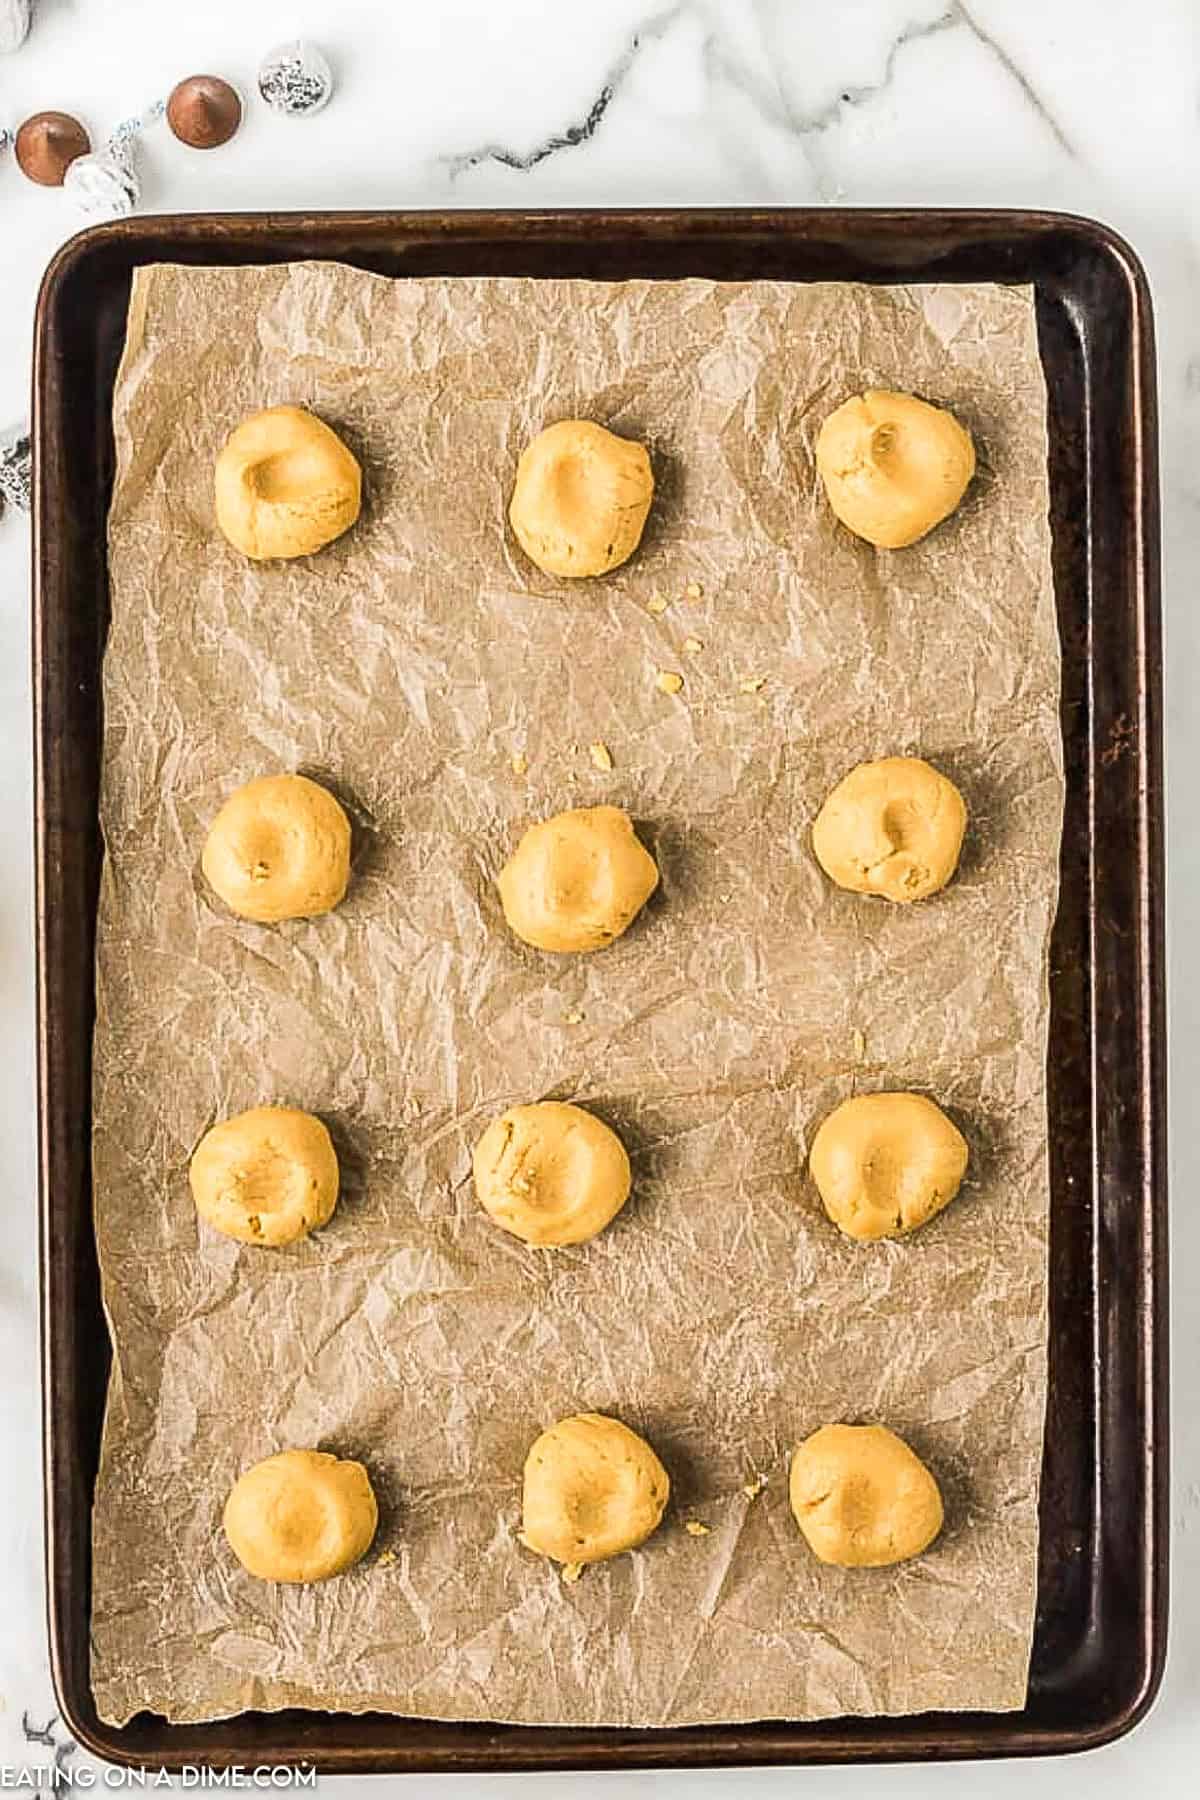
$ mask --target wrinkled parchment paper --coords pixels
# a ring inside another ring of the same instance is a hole
[[[314,265],[244,270],[142,269],[136,277],[114,411],[119,470],[112,510],[95,1083],[95,1208],[115,1358],[95,1511],[94,1691],[110,1722],[147,1707],[182,1721],[292,1703],[472,1719],[641,1725],[1021,1705],[1032,1633],[1046,1338],[1046,952],[1055,901],[1062,786],[1042,384],[1029,289],[410,280]],[[917,548],[879,554],[837,527],[814,486],[812,440],[832,406],[869,384],[906,387],[952,407],[977,435],[982,470],[958,516]],[[859,1247],[828,1224],[802,1169],[815,1123],[852,1091],[911,1086],[937,1095],[968,1133],[972,1174],[949,1212],[910,1241]],[[509,1103],[547,1095],[581,1100],[618,1128],[633,1154],[636,1193],[611,1230],[585,1248],[534,1252],[492,1227],[472,1198],[468,1153],[489,1118]],[[537,574],[506,533],[505,506],[519,450],[542,425],[575,414],[647,440],[660,485],[642,553],[608,580],[570,587]],[[570,1584],[516,1542],[521,1461],[539,1428],[580,1408],[612,1411],[649,1437],[671,1470],[673,1503],[653,1541]],[[231,918],[205,889],[197,865],[207,823],[235,783],[291,767],[325,778],[353,811],[359,844],[351,894],[333,916],[270,928]],[[283,400],[308,404],[343,432],[365,463],[366,516],[313,560],[253,566],[216,532],[209,490],[216,450],[244,413]],[[525,824],[564,805],[622,803],[661,862],[663,888],[625,939],[596,956],[558,960],[525,948],[504,930],[492,879]],[[859,759],[902,750],[926,754],[962,785],[972,816],[962,873],[942,896],[906,910],[834,890],[811,859],[808,827],[829,785]],[[929,1555],[892,1571],[845,1572],[815,1562],[786,1507],[786,1456],[801,1435],[834,1419],[887,1421],[930,1462],[945,1490],[948,1527]],[[298,1104],[327,1118],[343,1158],[344,1198],[329,1228],[289,1251],[245,1249],[196,1224],[185,1171],[196,1140],[217,1118],[265,1100]],[[218,1529],[222,1500],[241,1469],[281,1447],[314,1445],[364,1459],[383,1503],[376,1549],[346,1577],[307,1589],[262,1585],[240,1570]],[[655,687],[659,667],[684,674],[678,697]]]

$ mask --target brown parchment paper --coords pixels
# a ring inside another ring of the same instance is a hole
[[[1021,1705],[1031,1639],[1045,1383],[1047,938],[1055,904],[1062,784],[1042,381],[1028,288],[382,279],[333,265],[233,270],[149,268],[137,272],[114,408],[118,471],[111,516],[112,625],[106,660],[94,1148],[96,1225],[115,1354],[94,1518],[93,1678],[100,1715],[115,1722],[146,1706],[181,1721],[294,1704],[526,1722],[646,1724]],[[832,406],[870,384],[901,386],[953,407],[977,436],[982,469],[960,514],[916,548],[879,554],[837,527],[814,485],[812,440]],[[937,1095],[968,1133],[972,1173],[955,1205],[911,1241],[858,1247],[828,1224],[802,1169],[815,1122],[850,1092],[908,1085]],[[636,1193],[611,1230],[585,1248],[533,1252],[492,1227],[472,1199],[468,1153],[489,1118],[508,1103],[545,1095],[579,1099],[618,1127],[633,1154]],[[518,451],[549,420],[593,417],[649,443],[659,488],[642,552],[608,580],[571,587],[538,575],[507,535],[505,508]],[[516,1542],[522,1457],[540,1427],[579,1408],[612,1411],[649,1437],[671,1470],[673,1503],[653,1541],[570,1584]],[[308,404],[342,431],[365,464],[366,513],[356,529],[311,561],[253,566],[216,532],[209,489],[216,450],[244,413],[283,400]],[[627,806],[662,865],[662,891],[614,948],[579,960],[540,956],[505,931],[492,880],[525,823],[564,806],[606,800]],[[357,821],[356,878],[333,916],[271,928],[234,920],[204,888],[197,866],[207,822],[235,783],[294,767],[329,781]],[[929,1555],[892,1571],[842,1572],[814,1561],[786,1507],[786,1456],[800,1436],[833,1419],[887,1421],[930,1462],[946,1492],[947,1528]],[[972,817],[961,874],[941,897],[905,910],[834,890],[812,861],[807,831],[828,786],[859,759],[903,750],[928,755],[963,787]],[[288,1252],[246,1249],[197,1227],[185,1177],[190,1150],[212,1121],[262,1100],[300,1104],[327,1118],[344,1161],[344,1197],[329,1228]],[[314,1445],[365,1459],[383,1505],[376,1549],[352,1574],[309,1589],[263,1585],[240,1571],[219,1530],[221,1503],[240,1469],[281,1447]],[[655,688],[657,668],[684,674],[678,697]],[[613,772],[592,766],[591,742],[610,747]]]

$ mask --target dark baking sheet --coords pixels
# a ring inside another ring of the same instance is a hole
[[[1151,1704],[1162,1672],[1167,1611],[1167,1456],[1165,1111],[1157,476],[1153,330],[1145,276],[1130,249],[1100,225],[1061,216],[1011,212],[799,211],[751,212],[225,215],[124,221],[81,234],[50,265],[38,304],[35,363],[34,640],[40,1162],[47,1563],[51,1660],[63,1719],[98,1756],[144,1764],[316,1762],[326,1772],[679,1766],[1037,1754],[1096,1745],[1130,1728]],[[113,464],[110,407],[132,269],[143,262],[256,263],[321,257],[392,275],[466,274],[1034,282],[1048,392],[1055,583],[1063,648],[1063,724],[1067,779],[1061,899],[1052,947],[1049,1093],[1052,1196],[1050,1384],[1041,1510],[1039,1600],[1028,1703],[1023,1711],[645,1731],[537,1729],[296,1711],[179,1727],[144,1713],[120,1729],[98,1721],[89,1687],[90,1511],[109,1363],[90,1210],[90,1094],[95,910],[102,847],[97,817],[101,657],[109,610],[105,542]]]

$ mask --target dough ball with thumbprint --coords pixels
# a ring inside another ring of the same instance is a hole
[[[975,472],[975,451],[970,435],[951,413],[906,393],[872,390],[846,401],[824,421],[815,446],[816,465],[834,514],[851,532],[876,546],[891,549],[907,547],[923,537],[957,508]]]
[[[358,461],[336,433],[318,417],[300,406],[280,405],[253,414],[234,430],[218,455],[213,479],[216,520],[227,540],[252,560],[290,559],[310,555],[344,533],[358,519],[361,503],[361,471]]]
[[[340,803],[323,787],[300,774],[281,774],[254,779],[235,791],[224,803],[209,829],[202,856],[202,869],[207,881],[232,912],[256,922],[273,923],[288,919],[319,916],[333,909],[344,897],[349,881],[352,838],[350,823]]]
[[[505,920],[517,936],[537,949],[562,954],[590,952],[607,947],[627,929],[659,883],[657,863],[636,836],[631,818],[619,807],[603,805],[561,812],[528,828],[497,879]]]
[[[527,557],[546,573],[570,579],[603,575],[625,562],[638,546],[653,497],[654,485],[649,456],[642,444],[618,436],[592,421],[564,420],[545,429],[526,447],[519,461],[509,512],[511,527]]]
[[[604,1229],[624,1206],[631,1188],[630,1159],[617,1135],[596,1116],[571,1103],[545,1101],[512,1107],[490,1124],[475,1148],[473,1162],[475,1189],[482,1206],[496,1224],[526,1243],[537,1246],[562,1246],[586,1242]]]
[[[793,1514],[813,1553],[824,1563],[850,1568],[885,1567],[919,1556],[937,1537],[943,1526],[943,1503],[936,1479],[901,1437],[881,1425],[830,1424],[811,1434],[794,1452],[790,1473],[790,1501]]]
[[[967,1141],[936,1103],[922,1095],[906,1092],[860,1094],[844,1101],[823,1120],[814,1137],[809,1158],[810,1171],[829,1217],[845,1234],[862,1242],[909,1234],[938,1214],[956,1196],[969,1162]]]
[[[264,1581],[295,1584],[321,1581],[342,1573],[361,1559],[373,1541],[378,1523],[377,1501],[363,1464],[313,1450],[298,1449],[272,1455],[244,1472],[229,1493],[223,1512],[223,1526],[229,1544],[248,1573]]]
[[[564,1564],[587,1564],[612,1557],[642,1544],[659,1525],[671,1490],[667,1472],[649,1444],[617,1419],[593,1412],[565,1418],[541,1434],[530,1448],[524,1469],[521,1539],[528,1548]]]
[[[190,1161],[189,1180],[198,1216],[225,1235],[247,1244],[280,1247],[297,1241],[328,1222],[337,1204],[340,1167],[327,1129],[319,1119],[302,1110],[270,1105],[257,1107],[213,1125],[197,1146]]]
[[[905,904],[923,899],[946,887],[957,867],[967,821],[966,806],[957,788],[927,762],[917,757],[892,757],[858,764],[836,785],[820,809],[812,829],[812,848],[823,870],[841,888]]]

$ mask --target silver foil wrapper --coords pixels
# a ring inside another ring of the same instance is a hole
[[[140,185],[126,144],[122,152],[110,149],[77,157],[68,168],[62,185],[87,219],[95,221],[114,219],[131,214],[140,196]]]
[[[31,509],[32,467],[31,438],[27,425],[20,425],[0,435],[0,505],[11,506],[27,512]]]
[[[32,0],[0,0],[0,53],[12,52],[19,48],[24,41],[30,28],[32,13]]]
[[[298,39],[280,45],[268,53],[260,66],[257,79],[260,95],[276,112],[295,117],[311,115],[326,106],[333,90],[333,76],[329,63],[320,48],[308,40]]]

